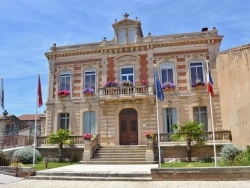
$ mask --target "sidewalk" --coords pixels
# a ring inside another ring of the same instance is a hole
[[[53,180],[31,180],[14,177],[2,174],[0,174],[0,188],[56,188],[69,188],[84,187],[86,186],[90,188],[94,187],[95,188],[151,188],[182,188],[180,187],[187,188],[234,188],[238,187],[243,188],[250,188],[250,181],[75,181]],[[77,165],[72,165],[53,169],[43,170],[50,173],[57,172],[76,172],[87,172],[110,173],[110,174],[119,172],[120,173],[133,173],[137,172],[148,174],[146,173],[150,173],[150,169],[157,167],[157,164],[149,165],[84,165],[81,164]]]

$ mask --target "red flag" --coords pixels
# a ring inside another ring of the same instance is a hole
[[[43,105],[42,96],[41,84],[40,79],[40,75],[38,75],[38,94],[37,92],[38,96],[37,95],[38,99],[38,107],[41,107]]]
[[[213,97],[214,97],[213,87],[212,84],[213,86],[213,81],[209,70],[207,73],[207,90],[209,94]]]

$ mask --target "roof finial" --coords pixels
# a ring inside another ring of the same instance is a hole
[[[123,15],[125,20],[126,19],[127,19],[129,15],[130,14],[126,13]]]

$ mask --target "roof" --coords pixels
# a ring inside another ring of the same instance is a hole
[[[221,52],[218,54],[225,54],[231,52],[237,51],[241,50],[248,49],[250,48],[250,44],[244,44],[246,45],[239,46],[232,48],[229,49]]]
[[[36,114],[24,114],[18,117],[18,118],[23,121],[35,121],[35,118]],[[37,120],[42,120],[40,118],[45,116],[45,114],[37,114]]]

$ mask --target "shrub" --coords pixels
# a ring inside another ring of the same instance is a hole
[[[235,165],[236,161],[237,162],[236,158],[243,152],[241,150],[232,145],[224,145],[221,150],[220,156],[221,155],[222,162],[228,165]]]
[[[18,157],[20,162],[22,162],[24,164],[32,164],[33,162],[33,156],[34,148],[30,147],[25,147],[27,148],[22,148],[17,150],[13,153],[13,157],[15,158]],[[35,154],[36,158],[35,162],[39,162],[42,161],[42,157],[39,151],[37,150],[35,150]]]
[[[9,166],[11,162],[11,161],[8,155],[3,153],[4,152],[0,152],[0,166]]]
[[[201,158],[201,161],[206,163],[210,163],[213,162],[213,158],[207,155],[205,157]]]

